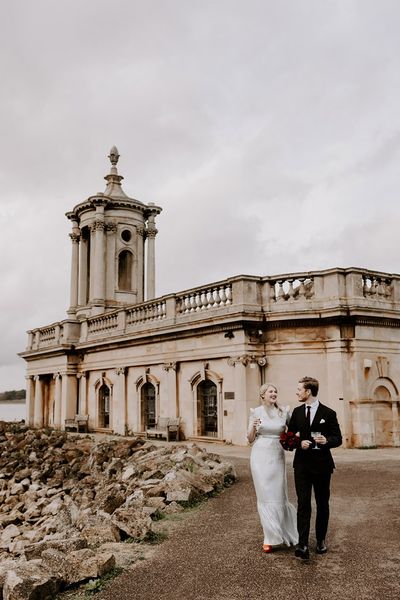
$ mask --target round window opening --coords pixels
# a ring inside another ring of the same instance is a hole
[[[123,230],[121,234],[121,237],[123,241],[128,242],[131,240],[132,235],[130,231],[128,230]]]

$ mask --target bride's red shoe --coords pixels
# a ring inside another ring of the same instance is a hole
[[[269,553],[273,552],[273,550],[272,546],[267,544],[263,544],[262,549],[263,553]]]

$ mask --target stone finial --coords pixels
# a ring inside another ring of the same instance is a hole
[[[119,155],[117,147],[114,145],[111,149],[108,157],[111,163],[111,167],[110,172],[105,178],[107,182],[107,186],[104,195],[111,197],[120,198],[127,198],[127,197],[121,186],[121,182],[124,177],[118,174],[117,165],[120,155]]]
[[[114,145],[111,149],[108,158],[109,158],[112,165],[112,166],[116,166],[118,162],[120,155],[119,155],[117,147]]]

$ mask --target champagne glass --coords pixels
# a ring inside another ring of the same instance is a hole
[[[314,438],[322,434],[321,433],[320,431],[311,431],[311,436],[314,440],[314,444],[312,448],[313,449],[320,449],[317,443]]]

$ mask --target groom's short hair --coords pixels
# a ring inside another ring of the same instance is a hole
[[[302,383],[305,389],[309,389],[310,390],[313,397],[316,397],[318,393],[319,387],[319,381],[313,377],[305,376],[299,380],[299,383]]]

